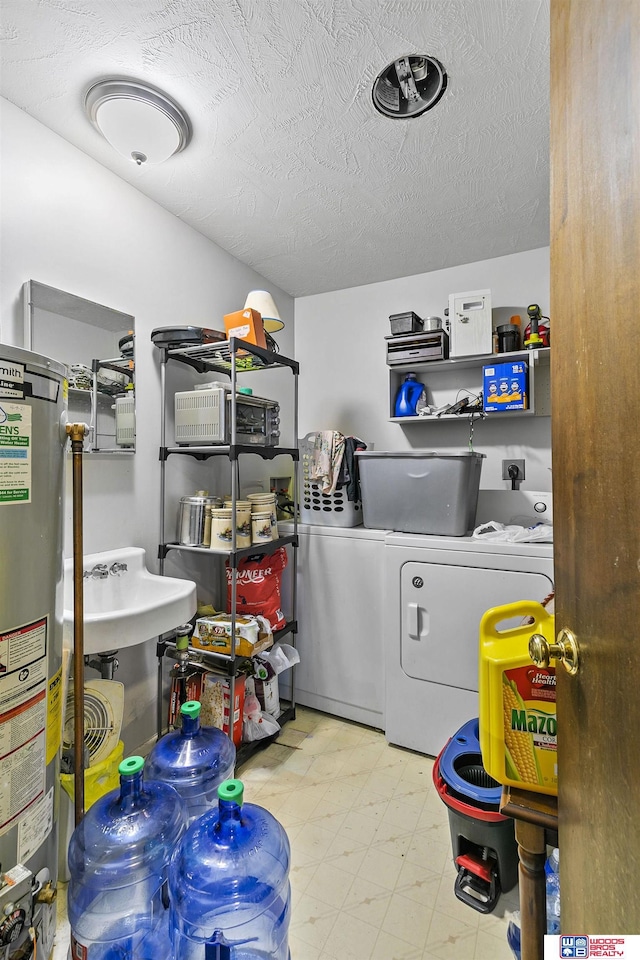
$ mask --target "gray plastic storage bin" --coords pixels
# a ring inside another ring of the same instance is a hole
[[[453,536],[463,536],[474,528],[483,454],[467,452],[458,454],[420,450],[410,450],[397,452],[364,451],[356,454],[358,456],[364,527],[414,533]]]

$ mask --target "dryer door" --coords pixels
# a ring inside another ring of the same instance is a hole
[[[550,577],[538,573],[411,561],[404,564],[401,570],[401,664],[403,672],[410,677],[474,691],[478,691],[478,668],[479,622],[485,611],[492,607],[525,599],[541,600],[553,590]],[[505,623],[505,627],[516,624]]]

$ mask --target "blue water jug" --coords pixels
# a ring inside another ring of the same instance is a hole
[[[243,802],[243,783],[232,779],[218,786],[218,806],[191,824],[172,857],[169,876],[171,944],[173,960],[289,960],[288,931],[290,917],[289,842],[283,827],[268,811],[257,805]]]
[[[553,848],[545,863],[546,910],[547,930],[547,934],[556,935],[560,935],[560,891],[559,868],[559,848]]]
[[[236,748],[228,736],[220,729],[213,727],[201,727],[200,722],[201,704],[197,701],[188,701],[181,706],[181,728],[165,735],[155,744],[146,761],[144,771],[145,779],[167,782],[175,787],[187,804],[190,822],[208,811],[217,801],[217,788],[220,783],[233,777],[236,757]]]
[[[129,757],[119,764],[120,788],[108,793],[93,804],[72,834],[68,854],[70,877],[67,900],[68,915],[71,929],[71,956],[91,960],[158,960],[166,957],[169,931],[168,920],[167,877],[170,858],[187,827],[187,809],[185,803],[173,787],[161,782],[143,782],[143,757]]]
[[[426,406],[426,390],[424,384],[418,381],[415,373],[408,373],[405,380],[398,389],[396,396],[394,412],[395,417],[415,416],[419,414],[420,410]]]

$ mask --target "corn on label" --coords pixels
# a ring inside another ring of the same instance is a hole
[[[509,780],[555,789],[557,785],[557,733],[555,668],[541,669],[529,664],[503,672],[503,708],[505,751],[505,773]]]

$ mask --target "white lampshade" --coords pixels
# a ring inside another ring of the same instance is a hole
[[[274,301],[270,293],[264,290],[253,290],[248,295],[244,305],[244,309],[250,308],[258,311],[261,315],[263,322],[264,330],[268,333],[272,333],[283,329],[285,325],[280,316]]]
[[[114,79],[98,81],[88,91],[85,100],[85,107],[92,122],[114,149],[124,157],[140,165],[144,163],[155,164],[163,162],[185,147],[190,137],[190,128],[188,118],[177,104],[159,90],[136,81]]]

